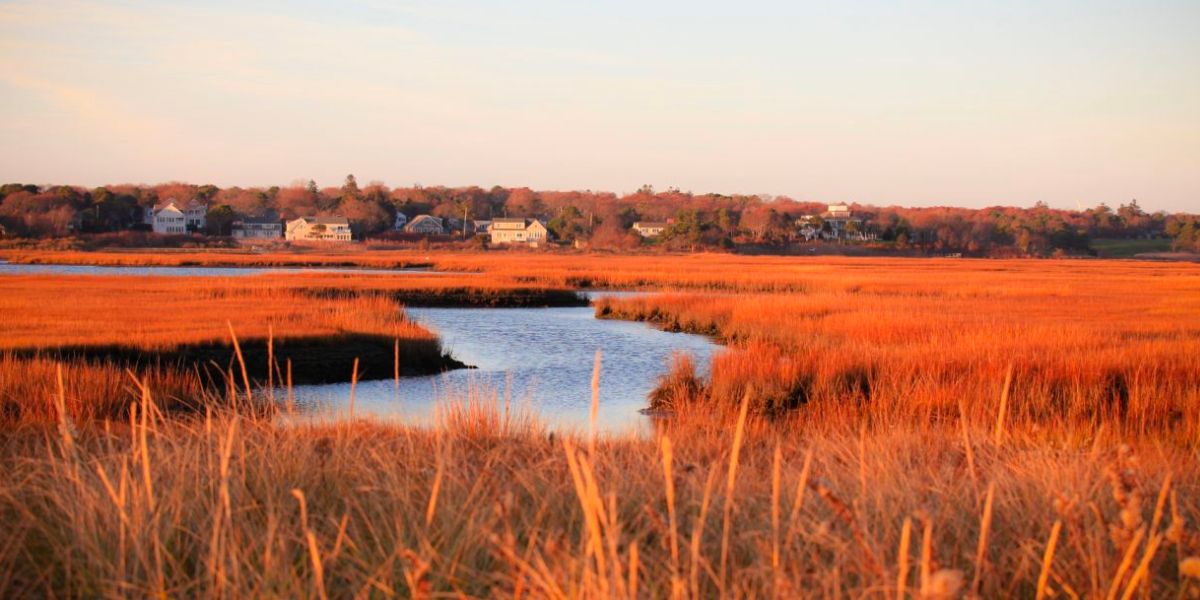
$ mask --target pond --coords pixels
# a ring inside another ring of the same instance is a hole
[[[647,396],[667,368],[674,352],[691,354],[698,369],[705,370],[717,345],[705,336],[660,331],[642,323],[596,319],[590,307],[566,308],[516,308],[484,309],[408,308],[409,315],[440,335],[445,348],[460,360],[476,367],[425,377],[402,378],[398,389],[392,379],[360,382],[355,393],[355,413],[419,423],[432,422],[438,403],[467,397],[468,393],[502,406],[507,390],[514,408],[528,408],[548,427],[587,430],[590,421],[591,387],[595,351],[602,351],[598,428],[609,433],[644,429],[651,419],[638,412],[647,406]],[[345,414],[349,400],[349,384],[297,386],[293,391],[298,408],[308,417],[322,419]]]

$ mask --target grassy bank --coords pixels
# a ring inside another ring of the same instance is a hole
[[[359,378],[391,378],[398,367],[402,375],[428,374],[465,366],[444,353],[435,335],[407,318],[400,304],[380,295],[318,296],[299,283],[288,288],[269,279],[54,276],[5,276],[0,282],[0,348],[4,355],[0,386],[7,419],[20,421],[46,414],[47,395],[28,394],[21,375],[32,364],[57,363],[91,372],[98,385],[81,385],[72,403],[90,406],[72,414],[112,418],[125,415],[128,393],[113,393],[132,383],[126,369],[164,381],[165,396],[176,406],[198,406],[199,388],[221,387],[232,378],[240,381],[243,364],[251,381],[299,384],[350,381],[357,361]]]

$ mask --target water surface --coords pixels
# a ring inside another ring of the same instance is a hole
[[[594,355],[598,348],[602,353],[598,425],[606,431],[620,432],[644,427],[649,419],[638,412],[647,405],[647,396],[667,367],[674,351],[690,354],[699,368],[706,368],[717,345],[704,336],[660,331],[642,323],[595,319],[591,307],[472,309],[408,308],[408,314],[439,334],[445,347],[458,359],[477,367],[424,377],[402,378],[398,389],[392,379],[360,382],[356,390],[355,413],[421,423],[431,422],[437,403],[463,398],[469,393],[503,404],[507,389],[513,405],[527,407],[551,427],[585,430],[589,426]],[[297,405],[310,415],[321,417],[342,414],[348,409],[349,384],[298,386],[294,389]]]
[[[336,273],[361,274],[462,274],[415,268],[393,269],[377,269],[353,267],[230,267],[208,266],[134,266],[118,265],[111,266],[58,264],[16,264],[0,261],[0,275],[58,274],[65,275],[128,276],[208,277],[231,277],[286,273]]]

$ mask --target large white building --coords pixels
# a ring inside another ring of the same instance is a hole
[[[492,244],[527,244],[535,246],[548,241],[548,230],[542,222],[536,219],[520,218],[497,218],[492,221],[489,231]]]
[[[146,221],[155,233],[164,234],[181,234],[203,230],[206,226],[207,205],[193,200],[184,207],[181,207],[172,199],[167,202],[146,210]]]
[[[352,238],[349,222],[345,217],[301,217],[287,222],[285,237],[288,241],[350,242]]]
[[[849,204],[830,204],[822,215],[805,215],[796,221],[798,232],[807,242],[815,239],[828,240],[870,241],[876,239],[876,234],[864,230],[864,220],[852,210]]]

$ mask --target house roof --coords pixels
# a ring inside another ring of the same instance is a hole
[[[187,210],[195,208],[207,208],[207,205],[199,202],[193,199],[185,204],[180,204],[174,197],[158,203],[153,207],[155,211],[161,210],[173,206],[181,210]]]
[[[506,217],[504,218],[493,218],[491,225],[492,229],[509,230],[515,230],[526,229],[536,223],[544,227],[544,225],[540,220],[532,218],[526,218],[520,217],[518,218]]]
[[[665,228],[669,226],[669,224],[665,222],[635,222],[632,227],[643,228]]]
[[[426,214],[422,214],[415,217],[411,220],[410,224],[414,224],[414,225],[423,221],[434,221],[440,226],[442,222],[441,218]]]
[[[349,226],[348,218],[335,216],[323,216],[319,217],[309,216],[299,217],[309,224],[332,225],[338,225]]]

